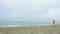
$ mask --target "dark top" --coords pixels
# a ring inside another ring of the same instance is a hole
[[[55,24],[55,20],[53,20],[53,24]]]

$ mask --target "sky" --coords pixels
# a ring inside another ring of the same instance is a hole
[[[44,20],[47,19],[45,20],[52,19],[60,19],[60,15],[59,17],[60,13],[60,0],[0,0],[0,20],[20,20],[24,21],[37,20],[37,21],[40,20]]]

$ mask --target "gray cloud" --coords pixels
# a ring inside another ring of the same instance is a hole
[[[57,1],[51,1],[51,2],[49,2],[48,4],[46,3],[46,4],[44,4],[43,3],[39,5],[33,5],[32,0],[26,0],[24,1],[24,0],[23,1],[22,0],[17,0],[16,2],[15,0],[0,0],[0,6],[1,8],[0,8],[0,17],[2,18],[2,17],[7,19],[18,19],[18,18],[22,18],[22,19],[29,18],[30,19],[31,18],[32,19],[32,18],[42,18],[43,19],[43,18],[50,18],[50,14],[49,13],[50,11],[49,10],[51,10],[52,11],[52,9],[49,8],[57,8],[55,10],[57,10],[58,8],[60,8],[60,5],[59,4],[60,4],[60,2],[59,2],[60,0],[57,0]],[[55,11],[56,13],[55,14],[57,13],[57,15],[55,15],[55,16],[59,15],[59,12]],[[57,19],[58,17],[56,17]],[[52,2],[52,3],[51,2]],[[54,16],[54,15],[53,16]]]

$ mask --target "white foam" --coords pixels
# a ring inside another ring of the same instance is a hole
[[[20,27],[24,26],[28,27],[33,26],[42,26],[51,25],[53,24],[44,24],[42,25],[6,25],[0,26],[1,27]]]
[[[5,26],[0,26],[1,27],[21,27],[21,25],[3,25]]]

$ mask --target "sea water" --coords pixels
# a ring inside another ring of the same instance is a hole
[[[0,20],[0,25],[43,25],[52,24],[52,21],[12,21],[4,20]],[[57,24],[59,24],[60,22],[57,21]]]

